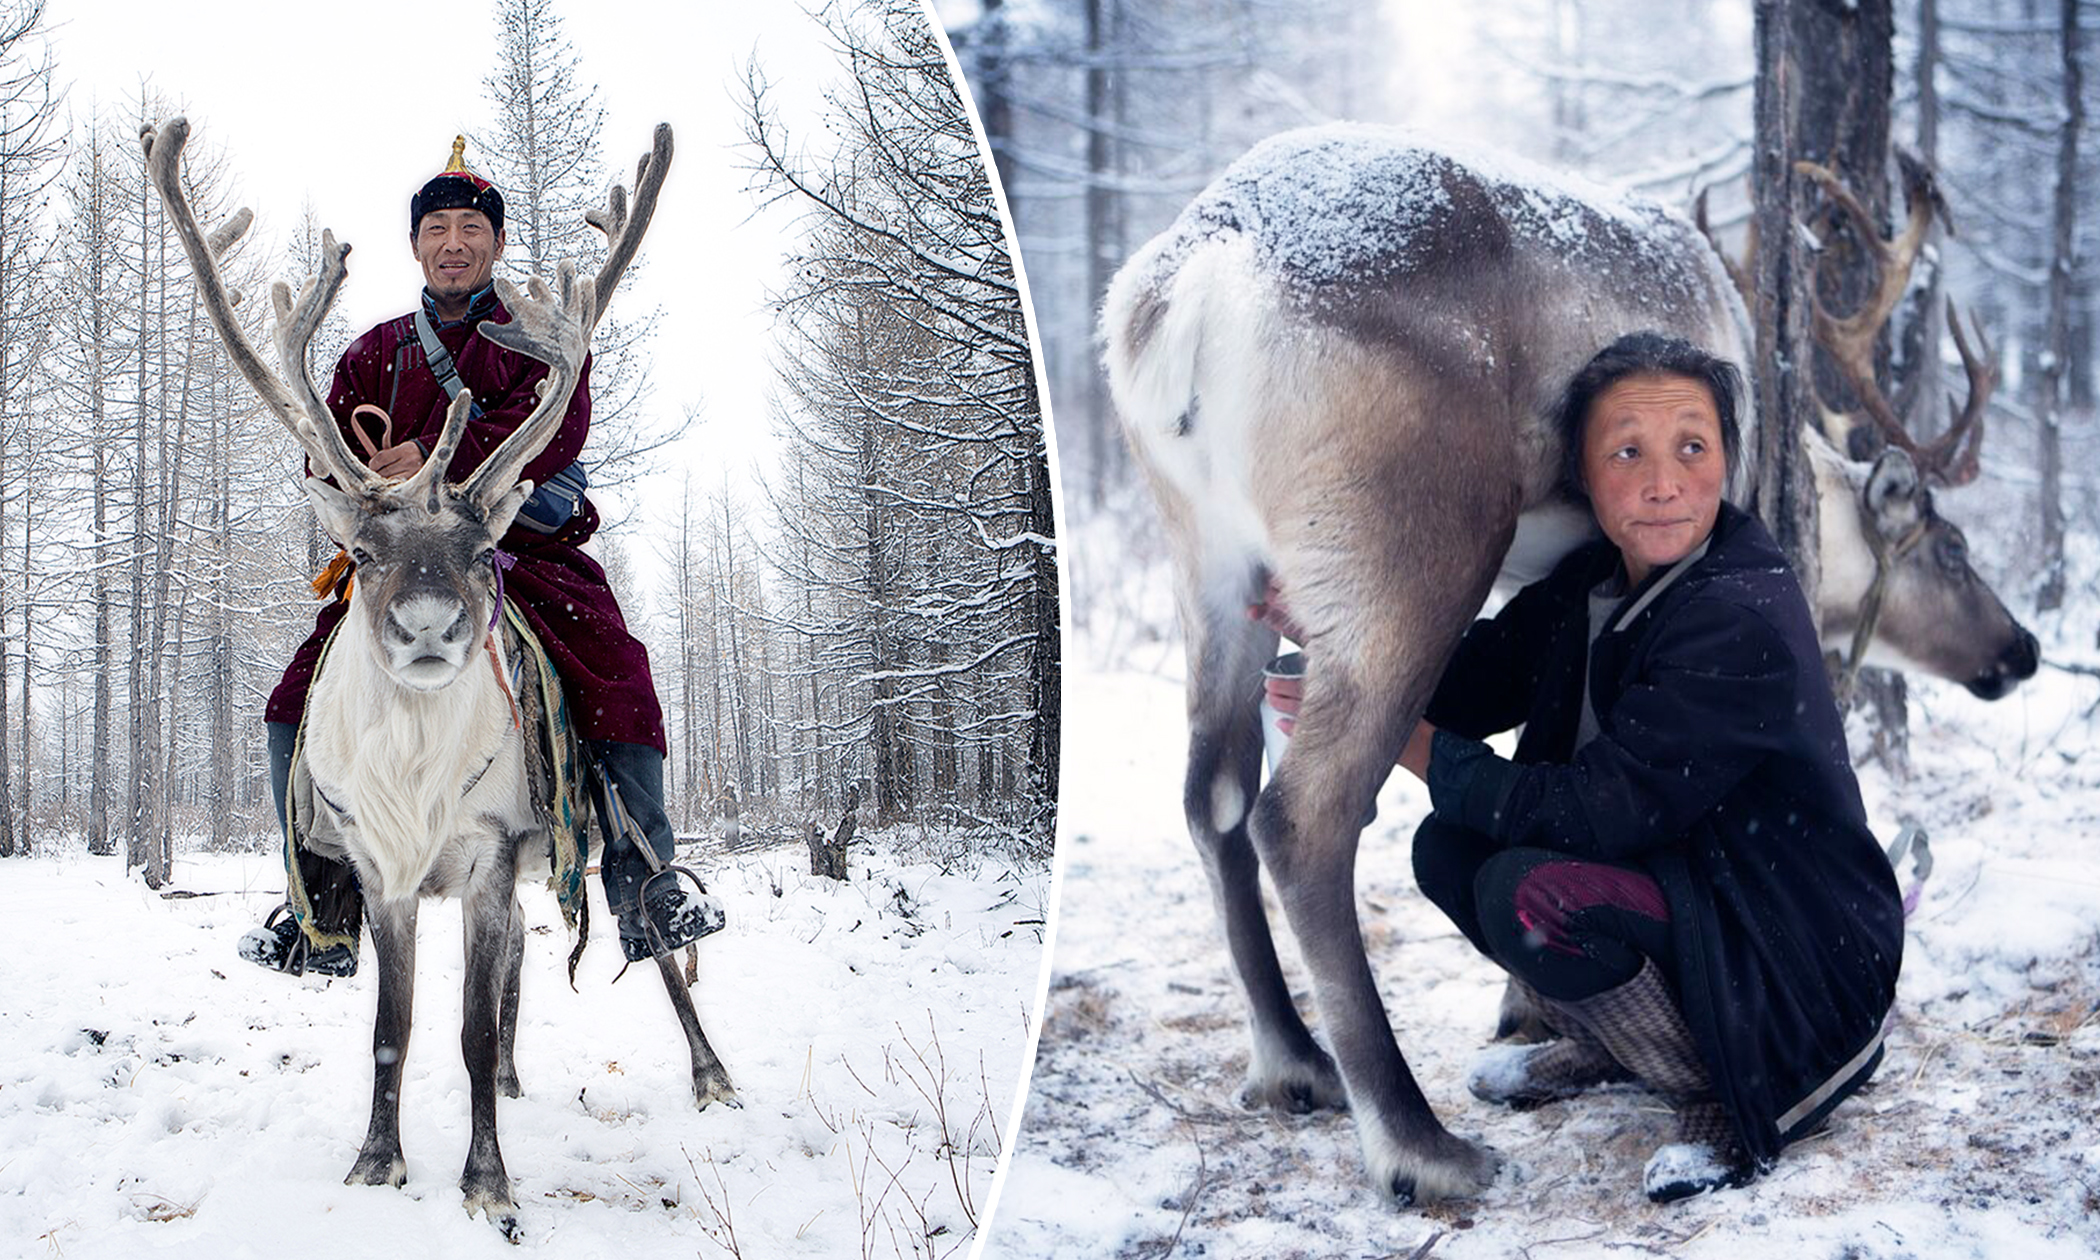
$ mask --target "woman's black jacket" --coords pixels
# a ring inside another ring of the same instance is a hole
[[[1750,1154],[1766,1163],[1873,1073],[1900,963],[1904,923],[1894,873],[1868,827],[1809,610],[1783,554],[1757,520],[1724,503],[1707,554],[1644,602],[1661,571],[1626,596],[1588,651],[1588,593],[1621,562],[1608,541],[1584,547],[1465,635],[1427,713],[1437,727],[1475,740],[1523,724],[1514,763],[1483,758],[1459,820],[1506,843],[1638,865],[1657,879],[1669,902],[1676,956],[1672,971],[1688,1025]],[[1576,753],[1585,662],[1600,733]]]

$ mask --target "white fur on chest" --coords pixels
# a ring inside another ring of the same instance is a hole
[[[455,683],[434,693],[402,689],[375,666],[354,616],[347,621],[311,691],[304,746],[308,770],[326,803],[346,813],[345,840],[364,878],[366,896],[388,901],[418,894],[446,895],[459,893],[490,844],[530,821],[519,738],[513,730],[511,705],[482,650]]]

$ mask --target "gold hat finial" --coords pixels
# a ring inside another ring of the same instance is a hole
[[[463,135],[456,135],[452,148],[450,159],[443,173],[469,173],[465,167],[463,158],[466,141]]]

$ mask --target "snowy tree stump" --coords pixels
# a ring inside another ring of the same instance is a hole
[[[811,853],[811,874],[843,881],[848,878],[846,851],[853,837],[857,824],[858,791],[850,788],[846,797],[844,813],[834,834],[828,839],[814,822],[809,823],[806,840]]]

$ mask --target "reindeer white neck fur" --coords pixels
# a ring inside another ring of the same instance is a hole
[[[440,857],[494,820],[522,820],[515,807],[526,805],[522,745],[513,726],[512,704],[478,649],[471,664],[446,688],[426,691],[403,685],[379,664],[381,651],[365,618],[348,617],[310,694],[305,746],[309,769],[324,798],[353,815],[366,896],[379,900],[457,892],[462,874],[458,860],[440,867]]]

